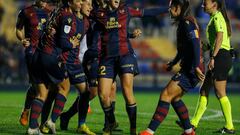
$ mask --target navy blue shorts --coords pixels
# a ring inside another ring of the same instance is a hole
[[[98,85],[98,67],[99,63],[98,58],[94,57],[96,58],[92,57],[87,57],[87,55],[84,55],[83,60],[83,65],[84,71],[86,75],[89,86],[90,87],[97,87]]]
[[[69,79],[71,84],[73,85],[86,82],[86,78],[85,74],[83,70],[83,68],[81,64],[66,64],[68,75]]]
[[[36,84],[43,83],[42,79],[46,77],[44,77],[44,73],[42,73],[43,68],[42,65],[41,63],[40,65],[40,56],[39,58],[40,53],[37,51],[35,51],[35,53],[33,55],[27,54],[25,56],[26,63],[28,71],[29,77],[29,79],[30,83],[34,83]]]
[[[100,78],[112,78],[114,80],[117,74],[118,75],[122,76],[121,75],[126,73],[130,73],[134,75],[138,75],[139,74],[138,63],[137,65],[137,60],[134,54],[129,54],[122,56],[112,57],[100,59],[100,63],[99,67],[98,74]]]
[[[190,72],[184,72],[180,71],[172,77],[172,80],[175,81],[179,81],[178,85],[186,92],[187,92],[192,89],[196,87],[196,86],[199,82],[199,80],[196,75],[194,71]]]
[[[52,83],[57,84],[61,82],[68,77],[68,75],[66,65],[62,62],[61,61],[57,56],[51,55],[44,53],[40,53],[40,63],[42,64],[43,68],[41,71],[42,71],[42,74],[44,74],[44,78],[42,78],[44,83]]]

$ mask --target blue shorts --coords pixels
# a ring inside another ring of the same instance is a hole
[[[83,60],[83,65],[84,71],[86,75],[89,86],[90,87],[97,87],[98,85],[98,65],[99,63],[98,58],[87,57],[87,55],[84,55]]]
[[[99,67],[98,74],[100,78],[112,78],[114,80],[116,76],[116,75],[120,75],[120,76],[126,73],[130,73],[134,75],[134,76],[139,74],[138,63],[137,65],[137,60],[134,54],[129,54],[122,56],[112,57],[100,59],[100,63]]]
[[[66,64],[66,66],[68,74],[69,79],[71,84],[73,85],[82,83],[86,82],[86,77],[84,73],[83,68],[81,64]]]
[[[40,56],[39,58],[40,53],[37,51],[35,51],[35,53],[33,55],[27,54],[25,56],[26,63],[28,71],[29,77],[29,79],[30,83],[34,83],[36,84],[43,83],[42,79],[43,81],[45,77],[44,76],[42,64],[40,64]]]
[[[196,86],[199,82],[199,80],[196,75],[195,72],[196,71],[188,72],[184,72],[180,71],[172,77],[172,80],[175,81],[179,81],[178,85],[186,92],[187,92],[192,89],[196,87]]]
[[[41,52],[40,55],[40,62],[44,68],[41,70],[44,77],[42,81],[45,83],[52,83],[57,84],[61,82],[65,79],[69,77],[68,76],[66,65],[62,62],[61,61],[57,56],[51,55]]]

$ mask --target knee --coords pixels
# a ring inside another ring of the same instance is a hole
[[[168,88],[165,88],[162,92],[160,96],[160,99],[167,102],[171,102],[174,98],[174,96],[170,93],[168,92]]]
[[[226,96],[226,92],[225,91],[221,91],[215,90],[215,94],[218,99],[219,99]]]
[[[100,97],[101,102],[105,104],[106,103],[108,103],[109,97],[105,94],[101,93],[103,94],[99,94],[99,99]]]

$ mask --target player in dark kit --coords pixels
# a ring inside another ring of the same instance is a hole
[[[85,74],[86,74],[87,79],[90,93],[82,95],[78,97],[77,98],[73,104],[69,109],[69,110],[61,114],[60,120],[60,126],[62,130],[67,130],[69,121],[71,117],[73,117],[78,111],[78,106],[81,106],[81,111],[82,109],[84,110],[89,107],[89,104],[83,105],[78,104],[79,100],[83,100],[86,98],[90,98],[90,100],[94,98],[97,94],[97,79],[98,73],[97,75],[98,65],[98,36],[100,36],[98,31],[95,31],[94,22],[92,22],[91,25],[92,25],[88,32],[87,33],[87,44],[88,50],[85,52],[82,65],[83,65]],[[101,7],[106,7],[106,2],[105,4],[104,0],[95,0],[97,1],[93,1],[93,9],[96,10]],[[116,90],[116,86],[114,83],[113,88],[113,93],[115,93],[111,95],[115,95]],[[82,122],[84,121],[83,119]]]
[[[188,0],[172,0],[169,5],[170,5],[170,13],[172,17],[178,25],[177,34],[177,48],[178,52],[174,60],[168,64],[168,70],[171,70],[174,65],[181,61],[180,65],[181,67],[180,71],[175,75],[173,76],[171,80],[166,87],[161,93],[159,101],[155,112],[149,125],[147,129],[139,133],[139,135],[153,135],[156,130],[166,117],[168,113],[170,105],[172,105],[180,120],[183,126],[184,130],[183,135],[195,135],[195,131],[193,129],[189,119],[188,109],[187,108],[181,99],[184,94],[196,86],[200,80],[203,81],[205,76],[202,72],[199,67],[200,63],[200,46],[199,29],[196,20],[190,13],[191,9],[190,8],[190,4]]]
[[[39,62],[33,63],[42,67],[36,74],[38,74],[38,80],[36,81],[39,94],[32,104],[31,109],[32,107],[30,118],[30,122],[28,132],[28,134],[35,134],[39,132],[38,126],[38,122],[37,120],[42,111],[42,107],[46,99],[48,92],[47,88],[49,84],[53,84],[57,86],[58,93],[55,99],[55,102],[51,116],[51,120],[47,121],[47,125],[55,135],[56,132],[55,127],[55,123],[63,108],[66,101],[66,97],[70,89],[70,83],[65,65],[60,58],[61,52],[66,52],[78,47],[79,45],[79,40],[80,28],[76,24],[81,22],[78,21],[76,12],[80,11],[81,4],[81,0],[69,0],[68,2],[69,6],[59,11],[59,13],[51,27],[56,30],[56,35],[48,35],[48,33],[45,34],[42,39],[42,46],[38,59]]]
[[[34,85],[33,83],[36,78],[33,74],[33,67],[32,62],[35,52],[37,48],[44,29],[45,29],[45,25],[48,18],[48,14],[50,13],[50,10],[46,8],[47,4],[47,0],[35,0],[34,4],[21,10],[18,16],[16,27],[16,35],[17,37],[25,48],[25,57],[28,70],[29,77],[31,85],[28,90],[26,95],[25,106],[24,104],[24,109],[21,115],[20,122],[25,127],[28,123],[28,118],[32,101],[33,101],[36,95],[36,89],[32,86]]]
[[[168,12],[168,8],[157,8],[140,10],[131,8],[124,4],[120,4],[120,0],[109,0],[108,5],[105,9],[101,9],[97,10],[94,16],[96,22],[100,32],[101,32],[101,42],[99,58],[99,95],[101,103],[103,109],[108,122],[103,131],[105,135],[111,134],[111,130],[117,125],[115,119],[113,112],[113,108],[111,104],[110,96],[112,84],[115,79],[116,75],[119,75],[120,77],[123,93],[126,103],[126,109],[129,117],[130,125],[130,135],[136,135],[136,119],[137,107],[135,99],[133,93],[133,80],[134,76],[138,74],[137,61],[129,40],[128,27],[129,22],[132,17],[153,16],[159,15],[163,13]]]
[[[90,93],[90,95],[86,95],[86,96],[90,96],[90,100],[91,100],[97,95],[98,85],[97,79],[98,77],[98,63],[99,65],[98,58],[98,51],[99,51],[98,47],[101,41],[99,41],[100,36],[100,32],[97,30],[97,26],[92,23],[92,28],[88,31],[87,36],[87,43],[88,49],[85,53],[84,55],[83,62],[84,71],[87,77],[88,84]],[[61,114],[60,119],[60,126],[62,130],[67,130],[69,121],[71,117],[72,117],[76,114],[78,110],[77,109],[79,97],[78,97],[73,104],[69,109],[69,110]],[[114,109],[115,103],[116,87],[116,83],[113,83],[111,92],[110,96],[113,107]],[[105,0],[98,0],[93,3],[94,10],[98,10],[100,6],[101,7],[105,7],[108,5],[103,1]],[[133,38],[137,37],[141,35],[141,31],[137,29],[135,30],[134,30],[133,34],[131,34]],[[86,107],[81,105],[81,109],[85,109],[88,108],[88,103]],[[87,97],[81,96],[80,100],[82,100]],[[105,123],[107,123],[106,120]]]

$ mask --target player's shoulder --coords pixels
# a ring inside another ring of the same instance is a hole
[[[182,24],[186,27],[192,29],[199,29],[197,22],[197,20],[192,16],[188,16],[186,17],[182,20]]]
[[[23,8],[18,12],[21,13],[26,13],[32,10],[33,8],[32,4],[31,6],[28,6]]]

